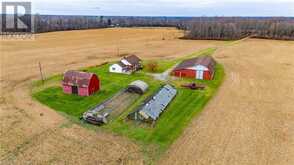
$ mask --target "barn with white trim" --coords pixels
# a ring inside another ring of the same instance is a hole
[[[208,56],[203,56],[199,57],[186,60],[181,63],[172,71],[172,75],[178,77],[182,77],[193,78],[201,80],[211,80],[214,78],[216,62],[215,61],[212,57]]]

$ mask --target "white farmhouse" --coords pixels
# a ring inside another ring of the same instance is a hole
[[[109,72],[116,73],[131,74],[133,72],[138,70],[142,68],[141,59],[134,55],[130,55],[132,56],[123,57],[118,63],[114,64],[109,67]]]
[[[116,63],[110,66],[109,68],[109,72],[116,73],[122,73],[129,74],[127,67],[127,65],[122,64],[124,63],[119,62],[117,63]]]

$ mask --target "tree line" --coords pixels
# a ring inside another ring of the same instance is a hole
[[[294,40],[294,18],[252,18],[248,19],[242,18],[238,19],[220,18],[219,19],[209,20],[193,20],[188,23],[185,36],[183,37],[186,39],[200,39],[227,40],[231,40],[240,39],[246,37],[250,37],[270,39],[289,40]]]
[[[34,15],[34,21],[35,29],[34,27],[36,33],[55,31],[71,30],[99,28],[114,27],[170,27],[174,27],[183,28],[186,21],[192,18],[170,17],[142,17],[120,16],[69,16],[47,15],[40,15],[36,14],[38,15]]]
[[[114,27],[175,27],[182,30],[185,30],[185,34],[184,39],[199,39],[228,40],[234,40],[249,36],[254,37],[271,39],[290,40],[294,40],[294,17],[142,17],[120,16],[72,16],[50,15],[41,15],[37,14],[33,16],[34,18],[34,31],[38,33],[54,31],[75,30],[84,29],[90,29]]]
[[[94,16],[66,16],[40,15],[36,14],[38,15],[34,15],[34,29],[35,33],[49,32],[54,31],[77,30],[85,29],[104,28],[108,27],[108,22],[104,20],[103,16],[98,16],[100,17]]]
[[[44,32],[64,30],[90,29],[95,28],[120,27],[175,27],[186,31],[184,38],[186,39],[225,40],[235,40],[250,36],[260,38],[287,40],[294,40],[294,18],[280,17],[281,18],[275,17],[138,17],[116,16],[57,16],[35,15],[35,30],[37,33]]]

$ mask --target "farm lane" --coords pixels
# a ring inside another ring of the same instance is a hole
[[[224,82],[217,94],[210,102],[199,116],[194,119],[182,136],[173,144],[171,148],[162,159],[159,164],[183,164],[208,165],[212,164],[219,165],[264,165],[268,164],[281,165],[290,165],[294,164],[294,88],[294,42],[249,39],[218,49],[215,55],[216,59],[224,65],[226,72],[226,77]]]
[[[0,85],[1,89],[0,106],[0,122],[1,128],[0,145],[0,164],[87,164],[91,164],[94,162],[97,164],[142,164],[143,160],[139,147],[134,144],[127,139],[99,131],[98,132],[90,131],[70,122],[62,116],[49,108],[38,103],[31,98],[31,86],[32,80],[40,79],[38,64],[41,60],[45,77],[52,75],[61,73],[69,69],[77,69],[88,66],[98,65],[105,61],[115,60],[121,58],[116,54],[119,40],[120,55],[131,53],[135,53],[142,58],[169,58],[189,54],[196,51],[222,44],[222,42],[216,41],[188,41],[176,39],[182,32],[172,28],[134,29],[122,28],[111,29],[85,30],[79,31],[57,32],[38,34],[35,41],[25,41],[23,42],[11,41],[6,42],[0,41],[1,51],[1,64]],[[165,34],[166,39],[162,41],[162,34]]]

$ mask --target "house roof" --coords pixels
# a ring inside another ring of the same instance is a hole
[[[136,65],[140,63],[141,59],[135,55],[131,55],[123,58],[133,65]]]
[[[196,66],[197,65],[202,65],[213,71],[214,71],[214,70],[216,63],[214,59],[212,57],[208,56],[202,56],[200,57],[193,58],[191,59],[185,60],[176,67],[175,67],[174,71],[177,70],[185,69]]]
[[[65,73],[63,79],[63,84],[73,86],[84,87],[88,87],[90,83],[91,78],[96,74],[90,73],[77,71],[73,71],[71,70],[66,72]]]
[[[117,63],[117,64],[123,68],[127,66],[128,65],[126,65],[120,61]]]
[[[159,116],[165,109],[175,96],[177,92],[176,89],[169,85],[165,85],[165,86],[161,88],[159,92],[152,97],[139,111],[140,114],[145,114],[141,116],[143,116],[148,119],[149,117],[153,120],[156,120]]]

